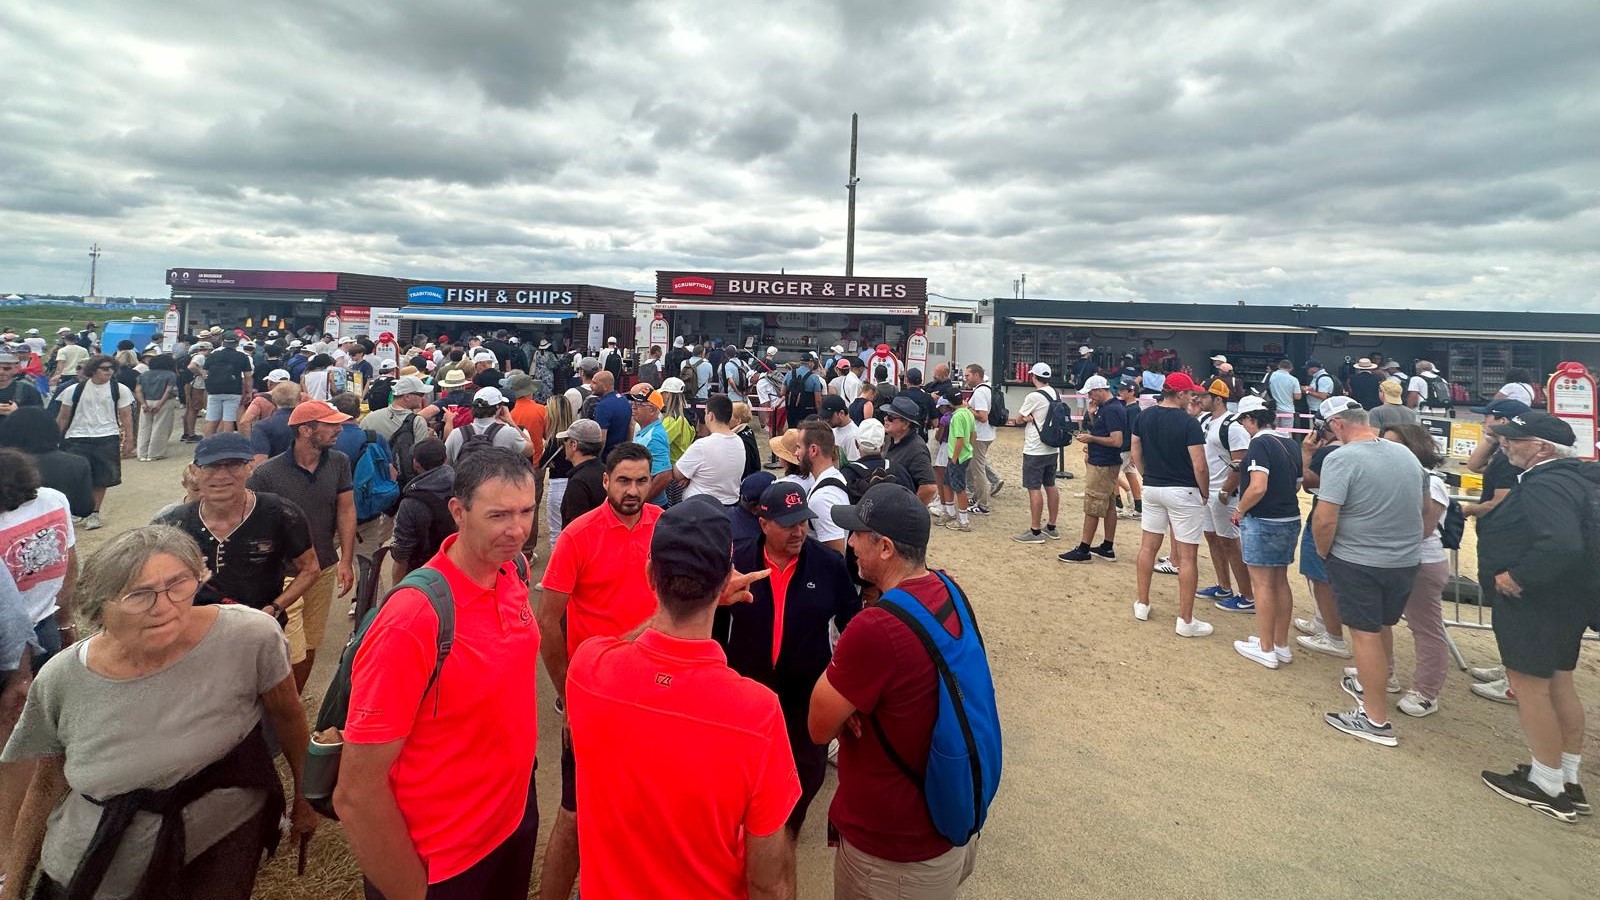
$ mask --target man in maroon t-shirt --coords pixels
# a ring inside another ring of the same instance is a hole
[[[891,613],[871,605],[855,616],[841,636],[830,664],[818,682],[811,698],[808,726],[812,740],[821,745],[839,737],[838,787],[828,815],[840,838],[834,866],[834,900],[872,900],[876,886],[910,877],[922,889],[917,898],[951,898],[974,867],[977,839],[956,848],[936,830],[921,791],[920,778],[925,770],[940,698],[934,663],[916,635]],[[950,597],[939,577],[927,569],[925,559],[931,526],[928,511],[911,491],[896,483],[883,483],[870,488],[857,506],[835,506],[834,522],[850,530],[849,547],[855,551],[861,576],[883,592],[900,587],[936,614]],[[915,783],[888,756],[867,716],[874,718],[893,749],[920,777]],[[960,637],[960,618],[951,615],[945,623],[952,636]]]

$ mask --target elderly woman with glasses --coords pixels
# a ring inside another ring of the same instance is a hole
[[[175,527],[147,526],[117,535],[87,562],[79,586],[80,610],[96,632],[46,664],[31,687],[22,716],[0,759],[13,765],[6,778],[27,777],[21,769],[37,769],[18,818],[2,899],[151,896],[244,900],[250,896],[263,849],[275,851],[284,795],[261,727],[265,714],[283,747],[296,785],[292,832],[308,836],[316,828],[316,815],[298,795],[308,730],[290,670],[284,636],[270,616],[240,605],[193,606],[193,598],[208,574],[195,541]],[[24,892],[37,873],[32,895]]]

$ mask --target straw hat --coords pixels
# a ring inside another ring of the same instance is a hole
[[[801,441],[801,433],[799,429],[789,429],[780,437],[770,443],[771,452],[780,459],[791,464],[798,465],[798,453]]]

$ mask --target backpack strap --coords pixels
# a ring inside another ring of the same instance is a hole
[[[433,688],[441,673],[444,662],[453,647],[455,628],[455,609],[449,587],[444,575],[436,570],[423,566],[406,575],[385,597],[385,601],[399,591],[408,588],[417,590],[424,594],[433,608],[438,621],[436,660],[423,692],[424,699]],[[438,699],[435,695],[435,713]]]
[[[815,484],[812,489],[813,496],[816,491],[829,486],[833,486],[845,490],[847,486],[841,477],[829,477]]]
[[[920,604],[919,600],[903,589],[895,588],[881,595],[877,605],[906,625],[923,645],[936,669],[936,677],[943,683],[952,685],[956,684],[942,653],[938,649],[932,636],[910,610],[909,604]],[[964,625],[969,624],[981,647],[984,642],[969,603],[954,583],[942,570],[931,570],[947,588],[947,601],[931,614],[943,625],[952,616],[960,617]],[[868,714],[867,719],[890,761],[922,791],[925,780],[915,772],[893,746],[876,715]]]

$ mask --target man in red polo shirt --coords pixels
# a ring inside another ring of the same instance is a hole
[[[665,511],[652,537],[648,577],[660,603],[636,640],[600,636],[587,641],[573,657],[568,675],[572,743],[584,762],[576,784],[584,811],[578,828],[583,857],[580,892],[583,897],[667,900],[792,899],[795,890],[794,849],[783,825],[801,792],[779,701],[769,689],[732,671],[711,632],[718,604],[750,600],[748,584],[768,573],[734,574],[731,562],[731,526],[724,508],[708,498],[692,498]]]
[[[839,737],[838,786],[828,816],[841,836],[834,863],[834,900],[877,900],[885,884],[915,885],[917,890],[897,895],[927,900],[951,899],[973,869],[978,838],[956,848],[935,828],[920,783],[930,751],[940,696],[934,661],[912,630],[889,612],[874,605],[861,610],[842,633],[829,666],[816,685],[810,704],[810,738],[819,745]],[[848,542],[856,555],[861,576],[885,594],[896,587],[912,595],[934,614],[951,602],[948,588],[925,564],[931,526],[928,511],[910,490],[892,483],[871,487],[856,506],[835,506],[832,514],[837,524],[852,531]],[[919,777],[915,782],[889,758],[874,728],[860,726],[869,715],[901,758]],[[960,637],[960,618],[951,614],[944,623],[951,636]]]
[[[581,643],[592,637],[618,637],[638,629],[655,612],[656,602],[645,572],[655,525],[662,508],[645,502],[651,485],[651,454],[644,446],[630,442],[617,445],[606,458],[604,480],[607,502],[573,520],[562,529],[542,579],[543,593],[538,612],[540,627],[551,638],[543,643],[542,657],[555,689],[557,709],[564,709],[569,661]],[[561,804],[550,833],[541,869],[540,896],[549,900],[568,900],[577,875],[579,859],[575,757],[567,731],[563,728]]]
[[[456,469],[455,496],[448,502],[459,529],[426,565],[445,576],[455,604],[454,642],[431,689],[427,687],[436,663],[438,620],[427,597],[415,589],[398,590],[382,607],[356,654],[340,777],[334,800],[355,855],[367,879],[367,896],[400,900],[452,898],[524,900],[530,883],[539,822],[533,777],[537,749],[536,682],[540,637],[515,561],[533,523],[535,484],[525,457],[505,449],[487,449],[469,456]]]

